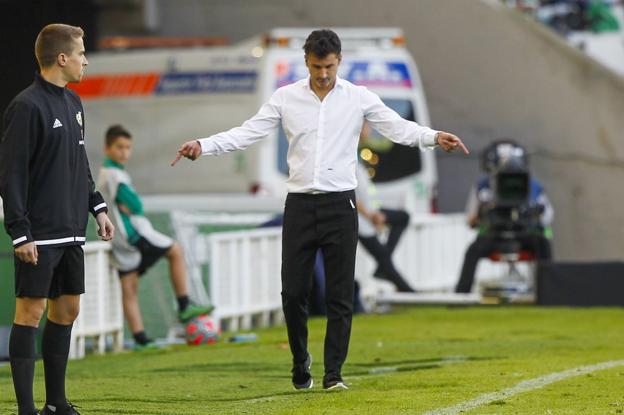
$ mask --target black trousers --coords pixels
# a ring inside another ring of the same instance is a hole
[[[403,233],[409,224],[410,216],[406,211],[402,210],[381,208],[381,212],[386,216],[386,223],[389,228],[388,238],[385,246],[390,255],[392,255]]]
[[[478,236],[474,242],[469,247],[466,252],[461,272],[460,278],[457,284],[455,291],[459,293],[470,293],[474,280],[474,275],[480,258],[486,257],[497,250],[499,246],[496,239],[488,236]],[[539,235],[528,237],[523,237],[519,239],[521,249],[527,250],[533,253],[538,260],[548,260],[552,257],[550,242],[546,237]]]
[[[395,285],[396,289],[400,292],[415,292],[395,267],[393,262],[391,253],[387,249],[379,240],[377,236],[365,237],[360,236],[359,239],[364,247],[375,260],[377,263],[377,269],[374,274],[375,277],[387,280]]]
[[[402,210],[381,209],[381,211],[386,217],[386,223],[389,227],[389,232],[387,241],[385,245],[381,243],[376,235],[368,237],[359,236],[359,240],[365,248],[373,257],[377,263],[377,269],[374,273],[374,276],[390,281],[396,286],[399,292],[414,292],[414,291],[395,267],[392,258],[393,253],[398,243],[401,236],[409,224],[409,214]]]
[[[289,341],[294,365],[302,365],[307,357],[308,332],[307,327],[309,297],[312,285],[314,261],[318,249],[322,251],[326,276],[325,299],[327,314],[327,323],[324,347],[325,376],[340,375],[341,369],[347,355],[350,335],[353,310],[355,257],[357,245],[357,214],[355,206],[355,195],[353,191],[317,194],[290,193],[287,197],[285,208],[282,239],[282,301],[287,327]]]

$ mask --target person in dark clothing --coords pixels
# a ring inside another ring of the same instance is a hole
[[[399,292],[415,292],[396,268],[392,258],[395,249],[403,233],[409,224],[410,216],[405,210],[383,208],[381,202],[377,196],[377,190],[361,160],[356,169],[356,174],[358,185],[356,189],[357,207],[359,219],[358,238],[360,242],[377,263],[377,267],[372,276],[377,278],[384,279],[393,283]],[[360,137],[360,145],[365,146],[371,134],[371,128],[368,122],[364,122]],[[378,233],[385,228],[389,229],[385,244],[380,240]]]
[[[415,292],[395,267],[392,256],[401,236],[408,226],[410,217],[406,211],[395,209],[386,209],[379,206],[375,206],[373,185],[365,168],[359,163],[357,170],[358,187],[356,188],[357,208],[360,217],[359,238],[360,242],[377,263],[377,267],[373,275],[378,278],[384,279],[393,283],[399,292]],[[388,237],[385,244],[380,241],[377,232],[385,227],[389,228]]]
[[[481,177],[476,186],[471,190],[467,204],[466,211],[469,226],[479,230],[477,238],[467,249],[461,271],[460,278],[454,290],[458,293],[467,293],[471,292],[479,259],[490,255],[501,248],[501,241],[490,230],[483,216],[487,214],[487,207],[494,197],[492,189],[490,176]],[[554,211],[541,183],[535,179],[531,177],[529,183],[528,205],[532,208],[538,208],[540,212],[539,217],[540,224],[536,228],[517,236],[516,240],[519,249],[531,252],[538,260],[549,260],[552,256],[550,240],[552,233],[550,226],[554,216]],[[483,169],[490,174],[504,158],[512,158],[517,156],[523,159],[521,163],[526,166],[528,162],[523,149],[512,140],[505,139],[496,141],[487,147],[483,154]],[[510,156],[505,156],[504,153],[510,153]]]
[[[38,325],[47,304],[48,312],[41,345],[45,373],[46,403],[40,414],[74,415],[78,413],[65,396],[65,376],[73,323],[79,312],[80,296],[84,291],[84,255],[81,247],[85,242],[85,233],[89,212],[96,217],[99,236],[104,240],[112,240],[114,227],[107,217],[107,205],[94,186],[85,150],[84,111],[79,97],[65,86],[70,82],[79,82],[88,63],[85,54],[82,28],[52,23],[41,30],[34,45],[40,69],[33,84],[16,96],[9,105],[4,116],[3,132],[0,144],[0,195],[3,200],[5,229],[12,239],[15,252],[15,276],[16,310],[9,343],[9,356],[19,415],[39,414],[35,407],[33,396],[33,383],[35,364],[35,337]]]
[[[309,293],[315,257],[320,248],[323,254],[326,279],[327,328],[325,337],[323,386],[327,391],[348,389],[341,376],[342,365],[347,357],[353,310],[355,258],[358,226],[354,190],[357,185],[355,173],[359,135],[364,119],[393,141],[425,149],[439,145],[448,151],[459,149],[467,150],[460,139],[452,134],[433,130],[403,119],[381,101],[379,97],[366,89],[339,78],[337,73],[341,60],[341,41],[332,30],[316,30],[309,35],[304,46],[304,55],[309,77],[278,89],[256,115],[240,126],[204,139],[188,141],[180,147],[172,166],[182,157],[194,160],[203,155],[217,155],[245,148],[268,135],[281,123],[289,143],[287,159],[289,171],[282,238],[282,302],[293,361],[292,384],[297,389],[308,389],[314,386],[310,370],[311,357],[307,350],[308,336],[307,322]]]

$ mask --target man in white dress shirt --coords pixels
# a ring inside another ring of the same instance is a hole
[[[282,299],[290,346],[293,357],[292,382],[295,389],[309,389],[314,385],[310,371],[311,357],[307,350],[308,300],[316,251],[322,250],[326,274],[327,329],[325,338],[323,387],[327,390],[347,389],[341,375],[341,369],[347,355],[353,308],[354,273],[358,226],[355,202],[357,151],[360,132],[365,119],[378,131],[396,143],[428,149],[440,145],[446,152],[461,148],[467,155],[468,151],[457,135],[436,131],[401,118],[396,112],[384,105],[379,97],[367,89],[336,77],[341,60],[341,41],[332,30],[314,30],[307,39],[304,48],[309,77],[278,89],[253,117],[240,126],[207,138],[188,141],[181,146],[172,166],[183,156],[193,161],[202,155],[216,155],[243,149],[264,138],[281,123],[289,143],[287,158],[290,173],[287,182],[288,194],[285,205],[282,244]]]

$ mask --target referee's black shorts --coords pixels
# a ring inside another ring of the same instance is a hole
[[[54,299],[62,295],[79,295],[85,293],[84,270],[84,252],[80,245],[38,248],[38,265],[23,262],[14,256],[15,274],[15,291],[16,297],[38,297]]]

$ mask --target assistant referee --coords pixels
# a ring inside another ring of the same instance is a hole
[[[33,381],[35,365],[35,335],[47,301],[48,313],[41,346],[45,373],[46,403],[41,414],[73,415],[78,413],[65,397],[65,376],[73,322],[78,315],[80,296],[85,291],[83,246],[89,211],[95,216],[99,228],[98,233],[103,240],[111,240],[115,229],[107,216],[107,207],[101,195],[95,190],[85,150],[84,111],[79,97],[65,86],[70,82],[79,82],[87,65],[82,28],[61,24],[52,24],[43,28],[36,39],[35,53],[40,69],[33,83],[14,98],[6,110],[0,146],[0,195],[3,200],[5,227],[14,244],[16,310],[9,343],[10,362],[18,407],[19,415],[39,414],[33,401]]]

